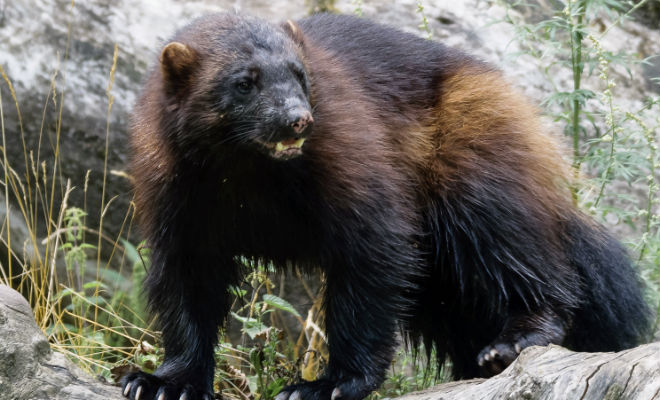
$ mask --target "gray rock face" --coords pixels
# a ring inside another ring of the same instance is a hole
[[[30,307],[26,300],[17,292],[4,285],[0,285],[0,347],[0,400],[109,400],[122,398],[119,388],[96,381],[66,359],[62,354],[51,351],[46,338],[36,324]]]

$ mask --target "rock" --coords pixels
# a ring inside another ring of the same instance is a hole
[[[16,263],[17,259],[15,258],[19,255],[24,253],[31,254],[34,247],[30,237],[30,231],[18,209],[12,205],[6,208],[6,199],[4,191],[0,191],[0,221],[8,221],[11,228],[11,245],[13,252],[12,262]],[[0,244],[0,263],[4,263],[4,260],[8,260],[9,254],[6,247]]]
[[[45,336],[34,321],[34,316],[29,304],[19,293],[4,285],[0,285],[0,347],[0,400],[110,400],[122,398],[119,388],[95,380],[67,359],[63,354],[52,351]]]
[[[635,18],[637,18],[643,23],[649,27],[656,29],[660,29],[660,2],[656,1],[646,1],[634,14]],[[634,0],[633,2],[637,5],[643,1],[641,0]]]
[[[576,353],[555,345],[544,347],[532,347],[524,350],[515,362],[501,374],[488,380],[480,379],[443,384],[427,390],[402,396],[398,400],[488,400],[492,399],[529,400],[560,400],[569,399],[592,400],[614,399],[627,400],[649,400],[656,399],[660,392],[660,343],[652,343],[616,353]]]

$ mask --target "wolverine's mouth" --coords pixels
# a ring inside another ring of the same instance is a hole
[[[302,147],[305,141],[305,138],[293,138],[291,139],[287,139],[277,142],[261,142],[262,145],[268,150],[268,154],[272,157],[276,159],[280,159],[284,160],[294,158],[300,156],[302,153]]]

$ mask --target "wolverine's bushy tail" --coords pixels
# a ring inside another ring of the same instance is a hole
[[[567,223],[564,233],[564,244],[571,261],[581,277],[584,297],[574,316],[572,327],[566,341],[567,346],[580,351],[617,351],[632,347],[648,339],[651,329],[652,312],[643,297],[641,283],[626,251],[621,244],[600,226],[577,213]]]

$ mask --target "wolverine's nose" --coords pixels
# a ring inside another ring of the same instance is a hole
[[[304,131],[312,126],[314,122],[313,118],[310,112],[306,110],[304,111],[301,110],[291,113],[289,117],[290,122],[289,125],[293,130],[296,136],[300,136]]]

